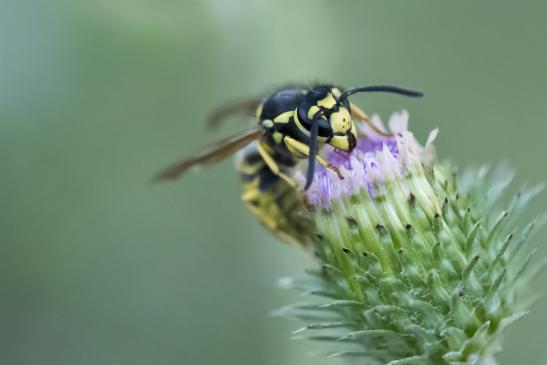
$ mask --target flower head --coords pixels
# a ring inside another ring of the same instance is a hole
[[[502,172],[493,174],[494,180],[482,169],[470,170],[460,178],[453,167],[436,161],[433,144],[438,131],[431,133],[423,147],[407,129],[408,113],[402,112],[392,115],[389,124],[392,135],[382,135],[371,130],[363,130],[364,137],[350,155],[343,155],[333,150],[328,152],[327,158],[339,167],[344,177],[343,181],[324,167],[319,169],[312,186],[307,192],[316,228],[315,249],[323,268],[302,278],[286,280],[285,284],[303,289],[316,297],[308,303],[286,308],[284,314],[308,320],[309,324],[297,332],[297,336],[333,341],[333,354],[363,357],[371,364],[473,364],[499,350],[502,329],[524,314],[525,301],[521,290],[529,278],[525,273],[533,253],[524,244],[535,224],[519,229],[515,228],[515,218],[540,189],[520,192],[507,209],[501,209],[498,199],[511,178]],[[379,119],[375,118],[374,123],[382,130]]]
[[[432,131],[425,147],[420,146],[411,132],[407,130],[409,114],[405,111],[393,114],[389,122],[391,133],[380,134],[365,125],[361,125],[361,134],[367,137],[359,139],[355,150],[350,154],[330,149],[327,159],[339,168],[345,180],[341,181],[332,171],[320,166],[316,174],[315,182],[308,191],[308,198],[315,207],[329,208],[334,201],[357,193],[362,189],[366,189],[372,197],[376,194],[377,187],[383,183],[384,179],[391,179],[401,176],[412,169],[415,164],[431,164],[433,155],[433,142],[437,134],[437,130]],[[378,117],[374,116],[371,121],[379,130],[384,130],[383,125]],[[301,174],[299,180],[303,179]]]

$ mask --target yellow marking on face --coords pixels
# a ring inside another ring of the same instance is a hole
[[[339,98],[340,97],[342,93],[341,92],[338,88],[333,88],[332,87],[331,92],[336,98]]]
[[[262,125],[267,128],[272,128],[274,126],[274,122],[273,121],[269,119],[266,119],[262,121]]]
[[[280,141],[282,141],[284,136],[283,135],[283,134],[279,132],[275,132],[273,133],[273,137],[274,141],[278,144],[282,142]]]
[[[349,150],[349,144],[348,137],[346,136],[333,136],[329,142],[329,144],[336,148],[338,148],[342,150],[347,151]]]
[[[349,112],[346,108],[341,107],[338,112],[332,113],[330,117],[330,122],[334,133],[345,133],[352,128],[352,121],[351,116]]]
[[[325,108],[330,109],[336,104],[336,100],[333,95],[329,92],[326,97],[318,101],[317,104],[318,106],[322,106]]]
[[[312,119],[315,114],[320,110],[318,106],[314,105],[309,109],[308,114],[308,118],[311,119]]]
[[[281,114],[280,114],[274,118],[274,122],[277,123],[285,124],[289,122],[291,116],[293,116],[294,112],[293,110],[285,112]]]

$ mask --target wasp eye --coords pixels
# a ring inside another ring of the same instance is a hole
[[[332,136],[333,132],[332,128],[329,122],[326,120],[322,118],[319,120],[318,131],[318,135],[321,137],[328,137]]]

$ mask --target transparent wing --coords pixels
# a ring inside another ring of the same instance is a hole
[[[255,116],[257,109],[263,100],[263,96],[257,96],[255,97],[247,98],[224,104],[212,111],[208,119],[208,127],[212,129],[218,127],[222,121],[231,116],[237,115],[248,116]]]
[[[193,166],[204,165],[212,165],[230,156],[251,142],[261,137],[263,132],[260,128],[257,127],[242,134],[226,138],[216,143],[211,147],[195,155],[180,161],[164,169],[154,176],[153,181],[155,182],[175,179],[181,176]]]

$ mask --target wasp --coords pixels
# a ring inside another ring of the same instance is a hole
[[[422,97],[422,93],[393,86],[378,85],[344,89],[330,84],[317,84],[308,87],[292,86],[279,89],[266,97],[260,96],[225,104],[213,112],[209,120],[209,126],[215,127],[228,117],[234,115],[256,116],[256,124],[246,131],[218,142],[208,149],[172,165],[161,171],[155,176],[155,180],[170,180],[178,178],[193,166],[214,164],[241,150],[237,164],[243,183],[243,201],[265,226],[284,241],[301,243],[305,240],[304,235],[313,225],[303,212],[306,204],[301,188],[291,173],[299,160],[307,159],[307,170],[304,191],[313,183],[316,162],[332,171],[342,180],[343,176],[337,167],[319,154],[320,148],[327,144],[338,150],[350,153],[357,144],[358,132],[356,121],[364,122],[378,134],[386,135],[374,125],[363,111],[348,100],[349,96],[359,93],[376,92],[392,93],[412,97]]]

